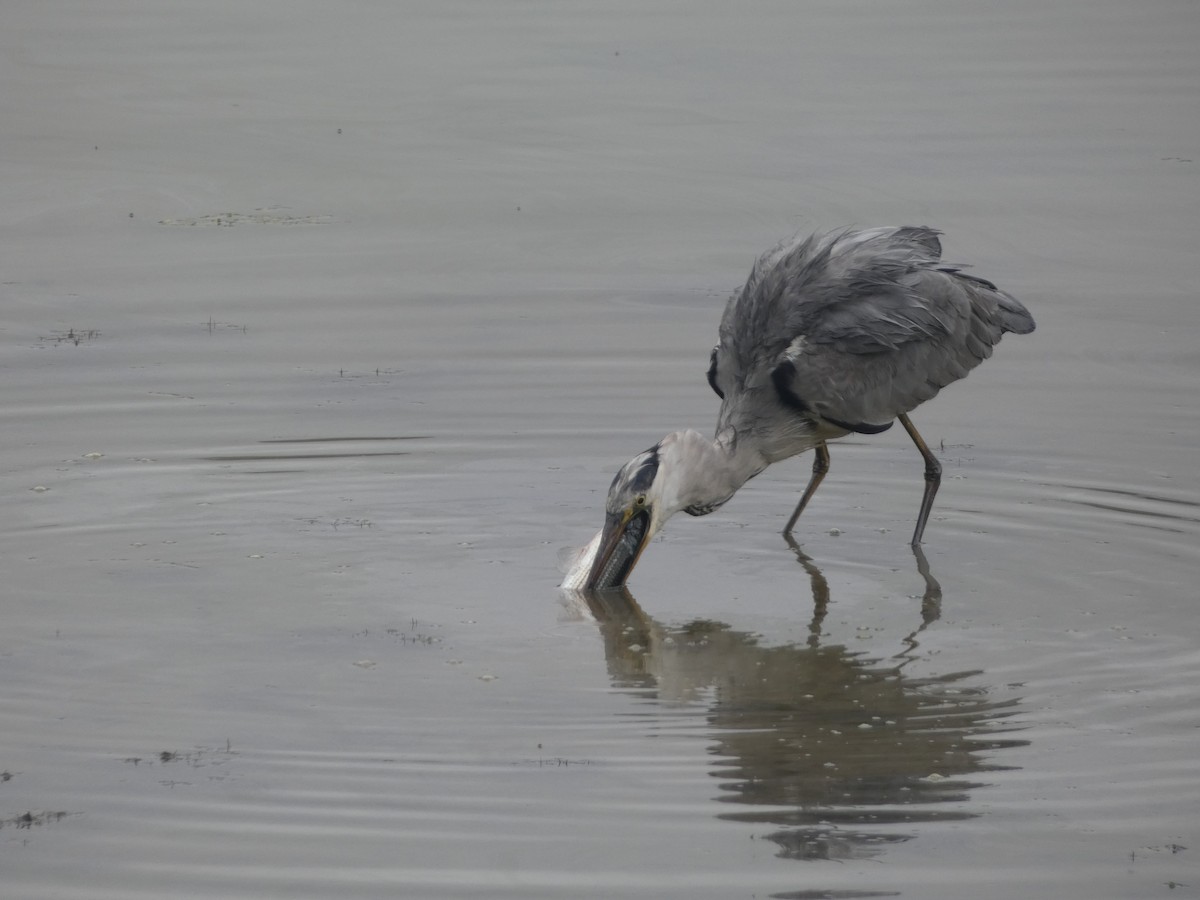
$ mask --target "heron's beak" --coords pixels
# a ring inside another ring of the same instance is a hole
[[[585,585],[585,590],[602,590],[623,586],[631,573],[650,537],[651,514],[649,508],[607,514],[600,542],[591,570]]]

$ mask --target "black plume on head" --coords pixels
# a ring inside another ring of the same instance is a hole
[[[659,445],[656,444],[632,460],[618,472],[614,479],[610,490],[616,487],[618,483],[622,481],[627,472],[629,473],[626,479],[629,489],[635,493],[642,493],[649,490],[657,474],[659,466]]]

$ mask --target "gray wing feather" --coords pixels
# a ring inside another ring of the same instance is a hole
[[[785,372],[792,397],[817,416],[876,429],[932,397],[987,358],[1004,332],[1028,333],[1035,323],[1021,304],[989,282],[940,263],[941,248],[937,232],[922,226],[835,232],[777,248],[759,259],[742,291],[729,300],[722,323],[713,379],[726,394],[739,391],[757,393],[781,364],[791,363]]]

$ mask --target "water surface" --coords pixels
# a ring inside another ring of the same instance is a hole
[[[0,877],[10,895],[30,898],[243,897],[1162,897],[1200,894],[1196,572],[1200,570],[1195,260],[1200,19],[1188,4],[911,4],[901,12],[861,3],[766,4],[750,13],[710,5],[234,4],[200,7],[54,3],[13,9],[0,36],[2,255],[0,490],[5,498],[0,691]],[[922,490],[921,462],[902,433],[843,440],[791,547],[777,535],[809,473],[806,459],[774,466],[713,517],[673,522],[640,562],[628,594],[601,605],[558,594],[556,554],[599,528],[604,490],[621,462],[677,427],[711,428],[718,404],[702,379],[722,305],[757,253],[795,230],[907,221],[943,228],[947,256],[1020,296],[1040,325],[913,417],[946,468],[921,560],[906,545]]]

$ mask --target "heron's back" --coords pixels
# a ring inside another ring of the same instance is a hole
[[[877,431],[926,400],[988,358],[1003,332],[1028,333],[1034,329],[1034,320],[1021,303],[989,282],[942,263],[938,232],[921,226],[833,232],[782,245],[760,257],[743,288],[729,301],[722,320],[711,380],[724,396],[722,423],[741,430],[797,431],[797,417],[845,426],[844,430]]]

